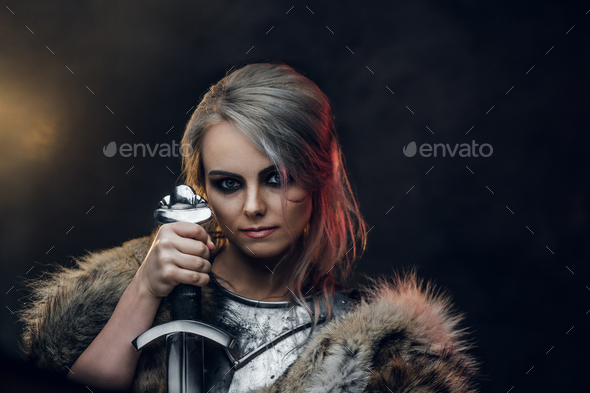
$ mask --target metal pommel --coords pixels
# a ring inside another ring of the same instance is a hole
[[[205,199],[195,193],[191,187],[186,185],[176,186],[172,194],[165,197],[158,203],[158,208],[154,213],[154,218],[161,223],[184,222],[188,222],[200,224],[208,221],[213,217],[213,213]]]

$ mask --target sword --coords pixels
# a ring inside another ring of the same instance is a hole
[[[204,393],[204,338],[210,339],[228,349],[232,349],[237,339],[220,329],[200,321],[201,317],[201,287],[187,284],[178,284],[169,295],[170,303],[170,322],[153,327],[135,338],[132,343],[137,351],[159,337],[166,336],[167,358],[167,379],[168,393]],[[158,203],[158,208],[154,213],[155,219],[162,223],[183,222],[204,223],[212,219],[213,214],[205,199],[195,193],[190,186],[182,185],[176,187],[171,195],[165,197]]]

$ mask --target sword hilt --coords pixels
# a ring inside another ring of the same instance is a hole
[[[169,295],[170,303],[170,320],[201,320],[201,287],[188,284],[178,284]]]
[[[201,287],[187,284],[179,284],[169,293],[170,307],[170,322],[156,326],[143,333],[133,340],[132,344],[137,351],[157,338],[166,335],[167,353],[168,393],[203,393],[204,383],[204,357],[203,336],[221,345],[227,350],[234,346],[236,339],[222,330],[199,321],[201,317]],[[209,221],[214,216],[205,199],[196,194],[192,188],[186,185],[176,186],[171,195],[165,197],[160,202],[154,216],[160,223],[187,222],[199,224]]]
[[[158,203],[158,209],[154,211],[154,216],[160,223],[183,222],[193,222],[199,224],[209,221],[212,217],[212,212],[208,205],[206,200],[195,193],[191,187],[186,185],[176,186],[171,195],[165,197]],[[200,320],[201,316],[201,287],[187,284],[178,284],[169,295],[170,301],[170,310],[171,320]]]

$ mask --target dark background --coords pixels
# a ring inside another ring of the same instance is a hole
[[[180,158],[104,156],[102,149],[109,143],[178,143],[192,108],[208,88],[233,68],[252,61],[278,60],[297,68],[318,84],[331,100],[349,172],[370,228],[368,251],[358,263],[358,272],[374,276],[417,265],[419,276],[434,281],[452,295],[478,345],[473,352],[483,362],[481,388],[487,392],[542,392],[587,390],[590,314],[588,141],[590,2],[561,1],[453,1],[371,2],[183,1],[161,2],[41,1],[10,1],[0,7],[0,262],[1,317],[0,348],[4,360],[17,361],[20,326],[13,312],[21,307],[22,279],[38,276],[51,263],[71,264],[69,257],[118,245],[126,240],[148,234],[154,226],[152,215],[156,203],[178,183]],[[410,143],[490,143],[494,148],[492,157],[404,157],[402,147]]]

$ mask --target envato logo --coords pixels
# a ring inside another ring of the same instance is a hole
[[[413,157],[419,151],[421,156],[426,157],[435,157],[439,156],[446,157],[447,153],[450,157],[454,157],[458,152],[458,156],[463,157],[490,157],[493,153],[493,149],[491,145],[487,143],[480,145],[472,141],[471,145],[467,143],[460,144],[455,144],[453,150],[449,144],[444,144],[440,143],[432,145],[427,143],[423,144],[418,148],[416,142],[413,141],[403,148],[403,152],[406,157]]]
[[[120,145],[118,149],[117,148],[116,142],[112,141],[105,147],[103,147],[103,152],[106,157],[113,157],[117,152],[123,157],[137,157],[139,156],[146,157],[146,152],[151,157],[155,157],[156,153],[160,157],[179,157],[179,153],[184,157],[192,156],[193,150],[192,145],[186,144],[178,145],[176,141],[172,141],[172,144],[165,143],[152,146],[142,143],[133,144],[133,145],[126,143]]]

